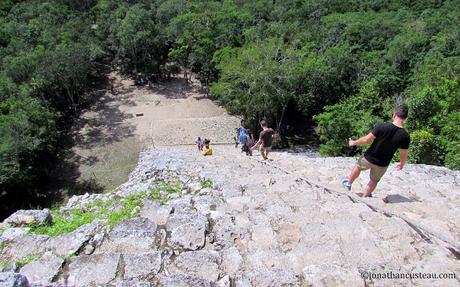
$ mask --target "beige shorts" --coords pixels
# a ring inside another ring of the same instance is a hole
[[[378,182],[382,178],[386,171],[388,167],[382,167],[371,163],[363,156],[362,156],[358,159],[357,164],[358,168],[362,171],[370,169],[370,179],[375,182]]]
[[[271,147],[262,147],[261,145],[260,150],[260,152],[264,152],[268,154],[268,152],[272,151],[271,150]]]

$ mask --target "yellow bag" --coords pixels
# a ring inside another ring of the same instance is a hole
[[[209,154],[209,156],[213,154],[213,152],[212,148],[206,148],[204,151],[203,155],[206,156],[208,156]]]

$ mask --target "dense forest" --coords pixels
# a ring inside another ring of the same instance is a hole
[[[169,73],[185,68],[197,74],[203,85],[230,112],[244,116],[249,123],[265,116],[276,128],[282,128],[284,119],[298,113],[314,127],[321,141],[320,153],[335,156],[348,153],[346,145],[349,136],[366,134],[376,122],[390,119],[393,105],[404,102],[411,108],[407,126],[412,138],[410,157],[412,162],[442,165],[457,169],[460,165],[460,1],[424,0],[225,0],[221,1],[171,0],[1,0],[0,5],[0,194],[31,195],[42,188],[59,159],[62,147],[61,140],[83,108],[93,102],[88,91],[102,75],[104,66],[116,66],[125,74],[157,80]]]

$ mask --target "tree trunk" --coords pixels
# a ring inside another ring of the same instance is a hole
[[[77,109],[74,99],[69,90],[66,85],[65,89],[69,99],[70,99],[75,115],[77,114]]]
[[[284,118],[285,112],[287,108],[286,104],[285,106],[284,104],[281,115],[280,120],[277,127],[277,131],[280,132],[280,128],[282,124],[282,122]]]

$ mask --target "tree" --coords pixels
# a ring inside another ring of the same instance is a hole
[[[147,10],[140,4],[135,4],[127,9],[124,17],[112,26],[113,36],[114,42],[111,47],[116,53],[116,58],[125,72],[131,71],[143,73],[159,73],[160,65],[165,62],[166,50],[163,43],[164,39],[157,28],[156,24],[152,19],[151,11]]]

